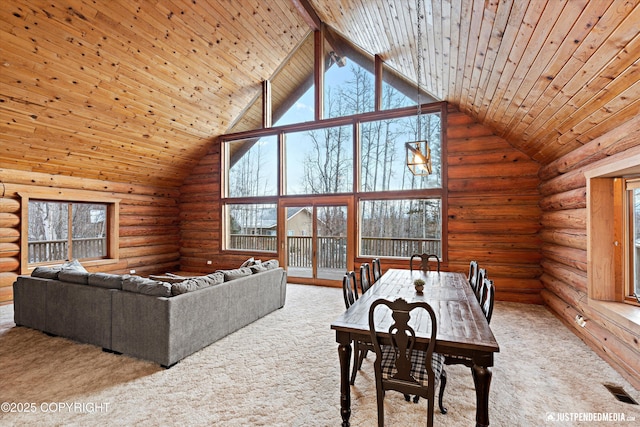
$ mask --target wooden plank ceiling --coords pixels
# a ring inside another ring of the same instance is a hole
[[[0,169],[15,169],[156,186],[178,187],[217,136],[226,131],[261,90],[261,81],[270,77],[308,34],[311,21],[303,12],[306,1],[325,23],[366,52],[380,55],[388,65],[416,81],[416,5],[414,0],[150,0],[145,1],[37,0],[13,0],[3,3],[0,18]],[[640,0],[450,0],[423,0],[423,85],[435,98],[445,100],[486,124],[537,161],[546,164],[640,114],[640,85],[638,75],[640,56]]]

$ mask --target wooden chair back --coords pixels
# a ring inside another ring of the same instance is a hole
[[[413,271],[414,269],[414,260],[420,259],[420,269],[426,272],[431,270],[431,265],[430,260],[435,259],[437,266],[437,272],[440,272],[440,258],[435,254],[421,254],[413,254],[410,259],[410,270]]]
[[[358,294],[356,280],[355,271],[350,271],[344,274],[343,281],[343,294],[345,305],[347,309],[358,299]]]
[[[377,282],[380,278],[382,276],[381,263],[380,259],[375,257],[372,261],[373,279],[373,283]]]
[[[432,361],[436,341],[437,325],[435,313],[432,307],[426,301],[421,301],[410,303],[400,297],[393,302],[383,299],[379,299],[372,304],[369,313],[369,325],[372,343],[376,353],[374,367],[378,405],[378,426],[384,426],[384,406],[383,402],[385,390],[395,390],[407,395],[415,395],[428,399],[428,426],[433,426],[434,400],[436,376]],[[412,310],[417,310],[416,315],[430,317],[430,341],[425,351],[416,349],[416,332],[409,324]],[[395,375],[385,377],[383,373],[383,346],[391,346],[395,355]],[[391,312],[392,323],[388,330],[383,332],[376,331],[376,326],[384,313],[377,314],[376,310],[381,306],[386,306]],[[415,378],[415,373],[412,368],[418,357],[424,359],[419,363],[424,363],[426,378],[426,387]]]
[[[495,295],[495,289],[494,282],[485,276],[483,283],[480,294],[480,299],[479,301],[483,312],[489,324],[490,323],[492,315],[494,305]]]
[[[360,265],[360,290],[362,295],[370,288],[372,284],[370,266],[367,262]]]
[[[484,283],[484,281],[487,276],[487,274],[486,269],[482,268],[480,268],[479,267],[476,281],[476,285],[474,289],[474,292],[479,303],[481,299],[481,297],[482,287]]]
[[[469,266],[469,270],[468,277],[467,275],[469,285],[473,288],[477,287],[476,286],[478,270],[478,265],[477,261],[473,260],[471,260]]]

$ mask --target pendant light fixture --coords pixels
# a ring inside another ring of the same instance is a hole
[[[417,176],[425,176],[432,173],[432,169],[431,152],[427,140],[422,138],[421,82],[422,76],[422,64],[423,60],[422,47],[422,32],[421,25],[423,8],[421,0],[417,0],[417,61],[417,141],[405,142],[406,154],[406,160],[407,166],[412,173]]]

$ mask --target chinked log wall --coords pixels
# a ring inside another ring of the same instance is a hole
[[[86,268],[89,270],[124,274],[135,268],[137,274],[144,275],[178,270],[179,262],[179,223],[178,190],[135,185],[42,174],[13,170],[0,169],[0,304],[10,302],[12,298],[12,285],[20,271],[20,228],[20,198],[17,192],[51,192],[56,195],[61,191],[83,201],[82,196],[90,195],[120,200],[119,261],[113,264],[108,264]]]
[[[541,257],[539,235],[541,211],[538,205],[540,197],[537,188],[540,182],[538,175],[539,165],[491,131],[468,116],[450,107],[448,114],[448,185],[449,189],[448,228],[449,262],[441,267],[445,270],[467,272],[470,260],[476,259],[496,284],[498,299],[521,302],[541,303],[540,261]],[[214,268],[236,267],[252,254],[241,255],[224,253],[220,251],[220,154],[218,146],[214,146],[181,187],[181,269],[185,271],[206,272],[213,268],[205,263],[210,259]],[[385,260],[382,268],[407,268],[408,263]],[[364,259],[357,259],[353,261],[357,268]]]
[[[542,282],[545,288],[541,294],[545,302],[567,326],[628,379],[636,388],[640,389],[640,331],[607,316],[589,305],[587,286],[587,195],[585,171],[598,162],[611,156],[624,157],[625,151],[640,144],[640,117],[636,117],[625,124],[590,142],[544,167],[540,170],[543,216],[541,236],[543,241]],[[574,319],[577,313],[588,319],[585,327],[578,326]]]

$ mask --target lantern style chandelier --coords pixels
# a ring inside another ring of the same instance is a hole
[[[417,0],[417,60],[417,141],[405,142],[406,154],[406,160],[407,166],[412,173],[417,176],[425,176],[432,173],[432,167],[431,152],[427,140],[422,138],[421,84],[423,55],[422,52],[422,34],[421,25],[423,8],[421,0]]]

